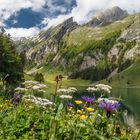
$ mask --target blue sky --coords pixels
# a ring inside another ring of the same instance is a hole
[[[20,27],[24,28],[28,28],[36,26],[39,26],[40,28],[41,20],[42,22],[44,18],[55,18],[59,15],[66,14],[70,13],[74,5],[75,6],[76,6],[76,2],[75,0],[71,0],[71,3],[66,3],[65,0],[52,0],[52,6],[47,5],[47,1],[46,4],[41,8],[43,9],[35,11],[31,8],[28,8],[22,9],[15,14],[11,15],[10,18],[5,21],[5,23],[7,27],[11,27],[20,28]]]
[[[90,20],[95,14],[101,10],[106,10],[104,9],[110,8],[114,6],[118,6],[128,11],[129,13],[138,12],[140,11],[140,4],[139,0],[0,0],[0,27],[5,27],[8,33],[9,33],[14,37],[24,37],[36,35],[42,29],[47,29],[48,27],[56,25],[60,23],[70,17],[73,16],[75,21],[76,21],[80,24],[84,23]]]

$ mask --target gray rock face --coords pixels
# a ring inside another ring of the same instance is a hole
[[[134,22],[128,29],[124,31],[120,37],[121,38],[131,41],[135,40],[139,40],[140,42],[140,15],[137,15],[136,17],[135,15]]]
[[[45,56],[46,58],[48,55],[56,53],[57,51],[55,47],[52,47],[45,45],[43,46],[40,48],[39,47],[37,51],[36,51],[33,49],[28,50],[26,53],[27,59],[35,61],[37,63],[41,63]]]
[[[114,56],[117,60],[119,56],[119,49],[117,47],[118,44],[117,44],[115,45],[114,45],[108,53],[108,57],[111,59],[113,59]]]
[[[120,20],[124,18],[128,15],[127,11],[125,11],[120,8],[116,6],[117,7],[114,7],[105,11],[105,12],[98,14],[100,15],[96,17],[91,20],[88,24],[90,26],[94,27],[99,26],[103,26],[118,20]]]
[[[72,17],[68,19],[61,24],[56,27],[59,28],[60,28],[59,31],[54,37],[57,41],[59,43],[61,39],[62,39],[66,32],[69,32],[73,30],[77,27],[78,27],[78,24],[75,22],[73,22],[73,18]]]
[[[46,32],[42,32],[38,35],[38,39],[40,42],[41,43],[37,44],[36,49],[37,47],[37,51],[33,48],[32,48],[28,51],[26,52],[27,56],[28,59],[33,60],[37,63],[40,63],[41,60],[43,60],[43,58],[50,54],[57,54],[58,51],[61,46],[62,48],[61,43],[62,39],[66,33],[71,31],[75,29],[75,28],[79,26],[78,25],[77,23],[73,21],[73,18],[70,18],[68,19],[61,24],[53,28],[48,29]],[[47,42],[46,45],[42,45],[41,42]],[[62,64],[64,63],[63,61]]]
[[[124,57],[126,60],[129,59],[134,60],[135,57],[140,54],[140,45],[136,44],[136,46],[135,46],[131,49],[125,52]]]
[[[83,59],[83,61],[81,65],[80,66],[80,70],[83,70],[91,67],[96,66],[96,60],[95,59],[90,57],[91,56],[85,56]]]

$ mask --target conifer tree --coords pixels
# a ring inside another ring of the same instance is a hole
[[[0,35],[0,76],[3,84],[6,88],[7,90],[12,91],[12,89],[20,84],[21,81],[23,81],[23,63],[22,65],[21,61],[22,63],[21,58],[16,52],[15,47],[13,43],[8,36],[4,35],[3,32]]]

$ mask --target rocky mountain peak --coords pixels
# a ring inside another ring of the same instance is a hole
[[[57,25],[60,26],[66,26],[72,24],[77,24],[77,23],[73,21],[73,17],[71,17],[69,18],[62,23],[63,24]]]
[[[105,10],[105,11],[98,14],[98,16],[94,17],[87,25],[94,27],[107,25],[108,24],[114,22],[118,20],[120,20],[126,17],[127,15],[128,17],[128,15],[127,11],[121,9],[120,7],[116,6],[110,9]]]

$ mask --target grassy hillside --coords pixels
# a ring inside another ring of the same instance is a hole
[[[134,16],[130,16],[128,17],[123,20],[115,22],[106,26],[105,26],[98,28],[96,26],[96,28],[85,26],[80,27],[70,33],[70,34],[67,41],[68,42],[68,46],[73,45],[79,45],[85,42],[88,42],[92,40],[98,40],[102,39],[107,35],[110,33],[120,30],[123,30],[129,26],[132,22],[134,18]]]
[[[72,21],[64,27],[64,23],[57,26],[46,31],[40,33],[38,37],[38,43],[29,50],[26,54],[32,61],[36,63],[32,63],[38,66],[38,68],[43,67],[42,71],[49,83],[54,78],[57,73],[62,73],[67,75],[71,78],[75,79],[80,78],[87,80],[95,81],[99,81],[108,77],[110,73],[112,73],[117,68],[119,73],[124,70],[134,63],[138,54],[132,53],[136,51],[140,53],[138,50],[139,47],[136,30],[137,28],[139,32],[139,23],[140,13],[128,16],[124,19],[105,26],[93,28],[86,25],[81,26],[77,26],[72,30],[69,31],[69,25],[70,27],[74,24]],[[130,83],[129,78],[125,79],[129,85]],[[56,66],[60,68],[59,70],[56,70]],[[130,57],[134,55],[134,59]],[[130,40],[129,37],[133,37]]]
[[[88,52],[91,47],[94,49],[95,48],[98,46],[98,43],[95,43],[99,41],[100,43],[103,40],[105,40],[107,38],[111,38],[117,36],[117,34],[124,30],[129,26],[131,25],[135,16],[130,16],[124,19],[125,20],[115,22],[107,26],[102,27],[98,28],[94,28],[85,26],[80,27],[74,30],[67,36],[66,36],[64,40],[65,40],[66,44],[67,47],[62,50],[63,53],[69,53],[73,51],[74,52],[79,53],[84,51],[84,50]],[[104,47],[100,44],[100,47],[102,48]]]
[[[110,79],[110,82],[108,82],[104,80],[103,81],[103,82],[113,85],[115,87],[129,87],[127,88],[132,87],[140,87],[140,62],[136,62],[138,63],[135,63],[123,71],[116,75]]]

